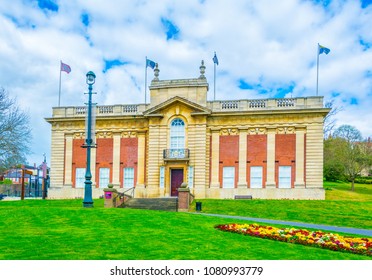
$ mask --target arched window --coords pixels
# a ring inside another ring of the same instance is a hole
[[[185,147],[185,125],[184,121],[178,118],[176,118],[171,122],[170,129],[170,149],[184,149]]]

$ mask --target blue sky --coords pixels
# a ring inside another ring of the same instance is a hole
[[[50,157],[50,126],[43,119],[51,116],[53,107],[58,105],[59,64],[61,60],[73,69],[69,74],[62,72],[61,106],[82,106],[86,100],[85,74],[92,69],[97,75],[94,100],[100,105],[144,103],[145,56],[159,64],[161,79],[170,79],[199,77],[200,60],[205,60],[207,78],[210,85],[208,99],[213,99],[213,56],[216,51],[218,58],[216,89],[216,99],[243,99],[312,96],[316,94],[316,55],[318,43],[330,49],[331,53],[320,55],[319,92],[327,100],[334,99],[335,105],[343,109],[337,116],[337,125],[349,124],[358,128],[366,138],[372,136],[372,49],[372,1],[342,0],[285,0],[281,1],[225,0],[152,1],[148,0],[98,0],[94,1],[76,0],[14,0],[0,2],[0,86],[5,88],[31,116],[33,153],[29,158],[30,163],[40,163],[45,152]],[[148,67],[148,80],[152,80],[153,72]]]

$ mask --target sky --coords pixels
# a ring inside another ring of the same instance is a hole
[[[216,100],[255,99],[316,96],[318,43],[331,50],[328,54],[319,54],[319,94],[327,101],[333,100],[334,104],[340,111],[335,117],[337,126],[348,124],[360,130],[364,138],[372,137],[372,0],[243,0],[160,0],[156,1],[146,0],[14,0],[0,2],[0,84],[29,116],[32,128],[30,164],[42,162],[44,153],[50,163],[51,126],[44,119],[52,116],[52,108],[59,105],[59,81],[61,76],[60,106],[83,106],[87,99],[86,73],[91,70],[96,74],[93,101],[100,105],[145,103],[145,74],[147,69],[148,86],[154,76],[151,68],[146,68],[145,57],[159,64],[160,79],[181,79],[198,77],[201,60],[205,62],[207,79],[209,83],[208,101],[214,99],[214,64],[212,59],[215,51],[219,62],[216,66]],[[61,60],[72,68],[70,73],[60,71]]]

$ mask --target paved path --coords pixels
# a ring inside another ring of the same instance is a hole
[[[372,230],[355,228],[343,227],[325,225],[306,223],[301,222],[285,221],[279,220],[265,219],[249,217],[236,216],[216,214],[211,214],[205,213],[195,212],[192,214],[197,214],[201,215],[218,217],[225,218],[245,220],[259,222],[274,224],[288,225],[290,226],[303,227],[322,230],[340,232],[352,234],[356,234],[366,236],[372,237]]]

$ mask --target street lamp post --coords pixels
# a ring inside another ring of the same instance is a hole
[[[86,82],[88,85],[88,113],[86,126],[86,139],[85,144],[82,146],[87,149],[86,158],[86,164],[85,183],[83,207],[88,208],[93,207],[92,190],[92,183],[91,179],[92,177],[90,165],[91,157],[91,148],[94,147],[91,128],[92,126],[92,86],[95,82],[96,75],[90,70],[86,75]]]

